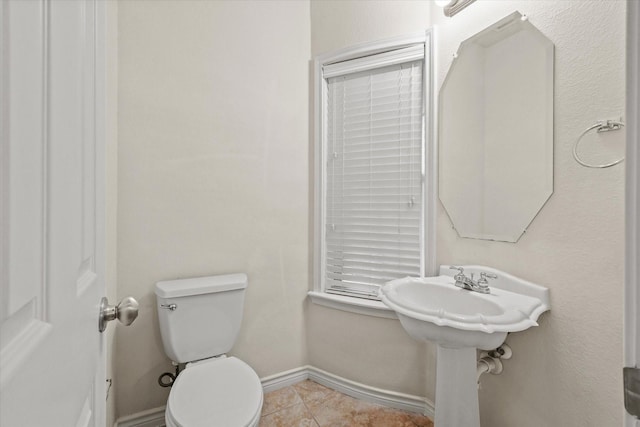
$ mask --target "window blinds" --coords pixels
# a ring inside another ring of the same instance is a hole
[[[328,66],[324,68],[326,82],[325,129],[325,219],[324,278],[326,292],[352,295],[368,298],[377,298],[379,286],[392,279],[422,274],[423,192],[423,45]]]

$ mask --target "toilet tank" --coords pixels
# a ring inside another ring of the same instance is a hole
[[[157,282],[155,288],[160,329],[165,352],[174,362],[184,363],[207,358],[227,353],[232,347],[237,337],[240,328],[243,312],[244,296],[248,281],[246,274],[229,274],[223,275],[165,281]]]

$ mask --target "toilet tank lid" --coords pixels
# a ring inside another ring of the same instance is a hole
[[[157,296],[164,298],[180,297],[220,292],[247,288],[248,281],[247,275],[242,273],[232,274],[202,277],[164,281],[157,282],[155,288],[155,292]]]

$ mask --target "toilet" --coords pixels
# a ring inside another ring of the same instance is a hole
[[[244,273],[157,282],[155,288],[160,329],[165,352],[175,363],[187,363],[174,382],[166,405],[165,420],[167,427],[257,427],[260,418],[263,401],[263,390],[259,377],[250,366],[238,358],[225,356],[236,341],[242,320],[244,296],[248,281]]]

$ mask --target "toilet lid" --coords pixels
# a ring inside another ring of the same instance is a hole
[[[263,392],[260,380],[252,368],[242,361],[234,357],[230,357],[202,362],[190,366],[180,373],[173,385],[168,399],[166,412],[171,421],[180,427],[243,427],[253,424],[259,416],[262,406]]]

